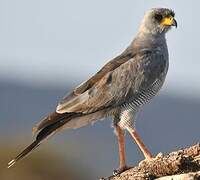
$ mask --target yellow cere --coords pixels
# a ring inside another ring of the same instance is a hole
[[[164,25],[168,25],[169,26],[173,24],[173,22],[174,18],[171,16],[170,17],[166,17],[162,20],[161,24]]]

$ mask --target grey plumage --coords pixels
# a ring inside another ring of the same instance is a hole
[[[136,37],[125,51],[105,65],[101,70],[87,81],[78,86],[58,104],[56,111],[49,115],[33,128],[33,133],[37,135],[36,140],[31,147],[15,159],[8,164],[11,166],[18,160],[22,158],[49,136],[62,129],[78,128],[91,123],[108,116],[112,116],[114,120],[114,124],[120,126],[121,129],[134,128],[134,124],[135,116],[141,107],[157,94],[164,82],[168,68],[168,51],[165,37],[165,33],[170,29],[171,25],[162,25],[162,18],[171,16],[175,17],[173,11],[163,8],[154,8],[146,13],[139,29],[139,31]]]

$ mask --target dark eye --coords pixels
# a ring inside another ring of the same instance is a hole
[[[169,14],[173,17],[175,16],[175,13],[173,11]]]
[[[164,17],[160,14],[155,14],[155,18],[159,23],[163,18]]]

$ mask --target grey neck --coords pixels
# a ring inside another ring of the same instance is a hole
[[[136,37],[132,42],[131,45],[135,50],[139,49],[154,48],[158,47],[163,48],[167,48],[166,42],[165,33],[161,33],[153,34],[148,32],[140,31],[139,32]]]

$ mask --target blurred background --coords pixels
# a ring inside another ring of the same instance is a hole
[[[172,8],[176,13],[176,18],[178,22],[178,28],[170,31],[167,35],[170,57],[170,66],[166,82],[159,95],[150,102],[139,115],[136,123],[137,129],[143,140],[154,155],[160,152],[167,153],[182,147],[189,146],[199,141],[200,137],[199,129],[200,125],[199,115],[200,109],[200,60],[199,56],[200,48],[200,24],[199,20],[200,14],[199,8],[200,2],[196,1],[167,0],[160,1],[128,0],[124,1],[108,0],[97,1],[89,0],[80,1],[76,0],[71,1],[67,0],[36,0],[32,1],[20,0],[0,0],[0,131],[0,180],[19,180],[32,179],[37,180],[52,179],[88,180],[110,175],[114,169],[118,167],[118,150],[117,141],[112,128],[110,128],[111,121],[110,119],[76,130],[65,132],[54,137],[40,147],[31,155],[10,169],[6,169],[7,163],[27,145],[32,141],[31,129],[43,116],[54,110],[59,100],[71,89],[94,74],[107,62],[124,50],[132,40],[136,33],[145,11],[153,7],[165,7]],[[144,157],[127,133],[126,149],[128,165],[134,166]]]

